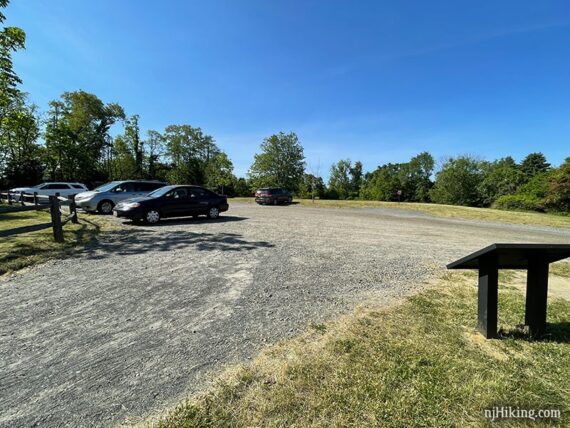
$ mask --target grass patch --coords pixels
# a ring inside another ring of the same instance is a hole
[[[554,275],[566,278],[570,278],[570,262],[562,261],[560,262],[554,263],[550,265],[550,273]]]
[[[570,326],[570,301],[549,300],[549,337],[543,341],[532,342],[515,326],[524,320],[524,300],[522,294],[509,288],[501,288],[499,312],[502,340],[485,340],[476,331],[476,300],[475,275],[454,273],[445,275],[440,284],[390,309],[359,309],[352,315],[327,323],[325,328],[311,328],[302,336],[279,343],[263,351],[252,363],[230,369],[220,377],[209,391],[182,404],[152,425],[162,427],[242,427],[263,426],[290,427],[431,426],[446,427],[490,425],[483,415],[483,409],[498,405],[535,409],[561,409],[563,418],[554,423],[561,426],[568,422],[570,401]],[[506,420],[500,426],[521,426],[521,420]],[[543,423],[527,421],[532,427]]]
[[[100,232],[117,227],[107,218],[100,216],[80,215],[79,213],[79,224],[68,223],[63,228],[65,242],[61,244],[54,241],[51,227],[46,229],[0,239],[0,275],[21,269],[53,258],[62,257],[71,252],[76,248],[84,245],[96,239]],[[42,211],[35,211],[13,212],[0,212],[0,231],[19,227],[52,222],[49,213]]]
[[[413,210],[429,214],[435,216],[449,218],[472,219],[505,223],[555,227],[562,228],[570,228],[570,216],[554,214],[518,211],[506,211],[488,208],[478,208],[437,204],[417,203],[405,203],[374,201],[346,200],[318,200],[314,201],[303,199],[295,200],[305,206],[309,206],[319,208],[389,208]],[[231,198],[230,205],[232,201],[246,202],[254,202],[253,198]]]

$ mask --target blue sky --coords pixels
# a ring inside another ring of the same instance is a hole
[[[13,0],[6,11],[8,24],[22,27],[27,33],[27,50],[15,55],[15,67],[33,101],[46,111],[48,101],[67,91],[82,89],[97,95],[105,102],[119,102],[129,114],[140,114],[142,129],[161,129],[170,124],[189,124],[202,128],[232,157],[236,174],[244,176],[263,138],[279,131],[296,131],[304,147],[309,169],[327,177],[331,163],[343,158],[363,161],[366,171],[386,162],[401,162],[426,149],[438,159],[448,155],[473,154],[489,160],[511,154],[519,161],[529,152],[542,151],[553,165],[561,163],[570,153],[570,2],[565,1],[356,1],[191,1],[173,0],[161,2],[139,1]]]

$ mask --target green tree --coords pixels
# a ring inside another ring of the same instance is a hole
[[[209,161],[220,153],[220,149],[216,146],[212,137],[203,133],[200,128],[194,128],[189,125],[170,125],[165,130],[163,136],[166,147],[166,153],[171,163],[171,169],[168,174],[169,182],[174,183],[198,184],[200,185],[207,184],[206,170]]]
[[[2,119],[0,130],[0,181],[2,187],[11,187],[17,185],[27,185],[36,184],[41,180],[43,173],[43,165],[41,161],[43,150],[37,143],[39,135],[39,116],[35,106],[26,104],[23,95],[13,98],[11,107]]]
[[[482,168],[483,178],[479,186],[479,191],[481,195],[481,200],[483,205],[488,206],[495,202],[501,196],[515,193],[517,189],[523,182],[524,178],[523,173],[512,157],[509,156],[490,163],[482,163]]]
[[[435,162],[431,154],[427,152],[422,152],[411,159],[406,168],[405,167],[407,188],[404,194],[405,200],[420,202],[425,202],[429,201],[429,192],[433,184],[431,180],[431,176],[434,168]]]
[[[111,139],[109,132],[112,125],[125,118],[123,108],[115,103],[105,104],[95,95],[82,91],[64,93],[60,99],[50,102],[50,107],[45,134],[45,143],[47,158],[48,173],[51,179],[70,180],[77,180],[89,182],[108,178],[104,167],[103,160],[104,151]]]
[[[548,196],[546,198],[546,204],[554,210],[570,212],[570,158],[569,156],[559,168],[552,172],[549,182]]]
[[[233,164],[227,155],[223,152],[219,152],[209,161],[206,170],[207,181],[209,188],[219,190],[223,194],[225,193],[224,188],[231,186],[234,181],[233,170]]]
[[[350,159],[339,160],[339,161],[331,166],[328,187],[332,195],[336,195],[340,199],[347,199],[350,195],[352,190],[351,173],[351,169],[352,165]]]
[[[522,161],[521,166],[521,170],[523,174],[525,183],[532,179],[535,175],[548,172],[550,168],[550,165],[547,161],[545,156],[539,152],[531,153]]]
[[[406,174],[404,170],[407,164],[394,164],[390,163],[378,167],[375,171],[367,175],[366,178],[365,183],[361,189],[360,196],[364,199],[370,200],[389,201],[398,200],[397,191],[402,189],[402,177]]]
[[[164,136],[160,133],[153,130],[148,130],[145,148],[145,157],[147,178],[165,180],[168,173],[167,169],[169,168],[161,161],[166,151],[166,144]]]
[[[478,190],[483,178],[480,161],[470,156],[460,156],[455,158],[449,158],[443,165],[441,169],[436,175],[436,179],[433,187],[430,191],[430,195],[433,202],[444,204],[472,206],[477,206],[481,205],[481,198]]]
[[[232,185],[233,187],[233,192],[235,196],[249,197],[253,195],[253,191],[251,186],[245,178],[238,178],[234,177],[234,181]]]
[[[325,195],[326,189],[322,177],[319,177],[312,174],[305,173],[301,181],[301,185],[299,186],[298,195],[300,198],[311,199],[314,197],[323,198]]]
[[[255,154],[253,163],[250,168],[249,173],[252,183],[256,187],[274,186],[283,187],[294,192],[298,190],[304,171],[305,164],[304,159],[303,148],[299,142],[297,135],[293,133],[286,134],[281,132],[264,139],[261,145],[261,153]]]
[[[19,97],[20,93],[18,86],[21,82],[21,80],[13,69],[12,53],[25,48],[25,41],[26,37],[25,33],[22,29],[15,27],[6,27],[2,26],[0,33],[0,121],[4,115],[14,99]],[[6,16],[2,13],[2,9],[6,8],[9,2],[8,0],[0,0],[0,24],[4,23]]]

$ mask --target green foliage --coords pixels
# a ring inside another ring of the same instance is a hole
[[[370,200],[393,201],[398,200],[407,201],[424,202],[429,200],[429,190],[433,186],[430,178],[434,167],[434,161],[432,155],[426,152],[423,152],[412,158],[409,163],[399,163],[395,164],[391,163],[380,166],[372,173],[366,175],[363,185],[360,190],[360,196],[364,199]],[[400,190],[402,194],[398,196]]]
[[[480,193],[482,203],[485,207],[490,205],[501,196],[514,194],[524,179],[524,175],[512,157],[509,156],[490,163],[486,162],[482,163],[483,177],[478,189]]]
[[[547,205],[556,210],[570,212],[570,157],[568,157],[562,165],[550,175],[548,194],[545,198]]]
[[[330,193],[330,195],[336,195],[338,199],[347,199],[353,195],[354,190],[353,184],[354,180],[351,174],[353,169],[350,159],[341,160],[331,166],[329,181],[328,185]]]
[[[546,160],[545,156],[539,152],[531,153],[522,161],[521,166],[521,170],[523,174],[525,183],[530,180],[538,174],[544,173],[548,172],[550,168],[550,164]]]
[[[105,104],[95,95],[82,91],[64,93],[59,100],[50,102],[51,109],[48,114],[45,136],[47,170],[50,180],[76,180],[89,182],[99,177],[107,177],[103,157],[105,150],[109,148],[110,137],[109,132],[112,125],[125,117],[122,107],[115,103]],[[111,163],[107,159],[107,169]]]
[[[532,195],[528,194],[510,194],[501,196],[497,199],[493,205],[493,207],[500,209],[511,210],[520,210],[537,211],[541,212],[545,211],[545,205],[543,200]]]
[[[434,186],[430,191],[430,195],[433,202],[444,204],[456,205],[477,206],[481,204],[481,198],[478,190],[483,180],[482,165],[481,161],[469,156],[460,156],[455,158],[449,158],[443,165],[441,169],[436,175]]]
[[[285,188],[293,192],[297,191],[304,173],[304,168],[305,164],[304,159],[303,148],[299,142],[297,135],[293,133],[286,134],[282,132],[268,137],[261,144],[261,153],[255,154],[253,163],[250,168],[249,175],[254,187],[276,186]]]
[[[36,143],[39,136],[39,116],[35,106],[27,105],[23,96],[13,97],[10,107],[4,110],[4,114],[0,119],[0,181],[2,188],[20,185],[27,185],[36,183],[42,178],[43,170],[41,159],[44,150]]]
[[[251,186],[246,179],[233,177],[232,190],[232,195],[234,196],[249,197],[253,195],[253,190]]]
[[[234,181],[233,170],[233,165],[227,154],[220,152],[215,155],[208,163],[206,167],[206,172],[208,187],[212,189],[219,190],[223,195],[227,187],[231,186]]]
[[[318,177],[310,174],[305,173],[299,187],[298,194],[300,198],[310,199],[314,197],[322,198],[325,197],[326,192],[326,188],[324,183],[322,177]]]
[[[170,161],[171,165],[171,169],[168,174],[168,179],[171,183],[184,184],[195,184],[202,185],[207,183],[206,170],[208,164],[210,160],[220,153],[220,149],[216,146],[212,137],[203,133],[200,128],[195,128],[189,125],[170,125],[164,131],[163,136],[166,147],[166,155]]]
[[[11,104],[13,99],[18,97],[20,93],[17,86],[21,83],[21,80],[13,70],[12,53],[24,48],[26,36],[22,29],[15,27],[2,27],[0,30],[0,119],[4,114],[4,110]],[[7,0],[0,0],[0,10],[6,7],[10,1]],[[0,25],[5,21],[5,16],[0,12]]]

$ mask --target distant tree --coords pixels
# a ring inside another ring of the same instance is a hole
[[[331,166],[328,186],[333,195],[337,195],[338,199],[346,199],[350,196],[352,189],[351,171],[352,165],[350,159],[344,159],[346,160],[341,160]]]
[[[406,187],[404,195],[405,200],[420,202],[425,202],[429,201],[429,191],[433,185],[431,178],[435,163],[431,154],[427,152],[422,152],[411,159],[406,168],[402,168],[406,172],[405,186],[403,182],[401,188]]]
[[[166,151],[165,143],[165,139],[162,134],[153,130],[148,130],[145,148],[145,160],[146,164],[145,166],[147,178],[165,180],[167,173],[167,166],[161,161]]]
[[[171,169],[169,173],[168,178],[171,183],[188,184],[196,184],[200,185],[207,184],[206,169],[210,160],[220,153],[220,149],[216,146],[212,137],[203,133],[200,128],[194,128],[189,125],[170,125],[165,130],[163,136],[166,147],[166,154],[171,164]]]
[[[253,191],[252,190],[251,186],[247,181],[245,178],[238,178],[234,177],[233,188],[233,189],[235,196],[239,196],[246,197],[252,196]]]
[[[441,169],[436,175],[436,179],[433,187],[430,191],[430,195],[433,202],[445,204],[472,206],[479,206],[481,203],[481,198],[478,190],[483,178],[480,161],[470,156],[460,156],[455,158],[449,158],[443,165]]]
[[[550,165],[547,161],[545,156],[539,152],[531,153],[522,161],[521,166],[521,170],[523,174],[524,180],[526,183],[536,175],[542,173],[548,172],[550,168]]]
[[[105,104],[95,95],[82,91],[64,93],[59,100],[50,102],[51,109],[48,114],[45,135],[45,142],[48,172],[50,179],[66,180],[78,180],[88,182],[107,178],[103,165],[103,156],[104,150],[110,138],[109,131],[112,125],[126,117],[122,107],[115,103]]]
[[[325,195],[326,189],[322,177],[318,177],[312,174],[305,173],[302,180],[301,184],[299,188],[298,195],[301,198],[310,199],[314,197],[323,198]]]
[[[490,163],[486,162],[481,164],[483,177],[479,186],[479,190],[481,197],[481,201],[484,206],[489,206],[499,198],[504,195],[514,194],[519,186],[523,183],[524,179],[523,173],[512,157],[509,156]]]
[[[363,181],[363,165],[361,161],[356,161],[352,167],[351,165],[350,172],[350,197],[355,198],[353,197],[358,197],[359,191],[362,185]]]
[[[364,186],[361,189],[360,196],[364,199],[370,200],[389,201],[397,200],[398,198],[397,191],[402,189],[402,181],[401,179],[404,174],[403,170],[407,168],[407,164],[395,164],[389,163],[378,167],[375,171],[367,175]]]
[[[37,143],[39,135],[39,116],[35,106],[26,104],[24,96],[20,95],[12,100],[11,108],[6,110],[0,125],[0,182],[2,187],[11,187],[17,185],[27,185],[36,184],[41,181],[43,173],[43,164],[41,160],[43,155],[43,149]]]
[[[568,157],[560,167],[553,172],[549,178],[549,187],[548,195],[546,198],[547,205],[554,210],[567,212],[570,211],[570,157]]]
[[[144,176],[144,167],[143,163],[144,157],[144,144],[140,137],[139,115],[133,115],[125,120],[125,127],[124,138],[126,143],[130,148],[130,150],[134,158],[134,164],[135,168],[134,173],[134,177],[141,178]]]
[[[304,171],[305,164],[304,159],[303,148],[299,142],[297,135],[293,133],[286,134],[281,132],[265,139],[261,145],[261,153],[255,154],[253,163],[250,168],[249,173],[252,183],[255,187],[274,186],[283,187],[294,192],[298,190]]]
[[[209,162],[206,168],[206,174],[208,182],[208,187],[218,190],[218,188],[223,195],[225,193],[224,188],[231,186],[234,181],[233,170],[233,165],[230,159],[223,151],[215,155]]]

